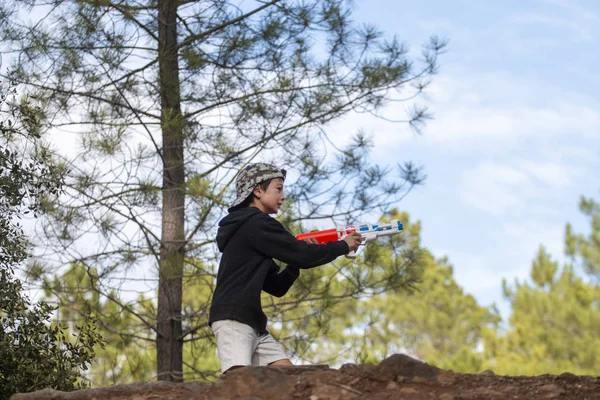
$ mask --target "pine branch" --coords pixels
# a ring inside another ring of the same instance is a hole
[[[225,22],[199,34],[191,35],[184,39],[178,46],[179,49],[189,45],[196,41],[201,40],[227,27],[238,23],[263,10],[282,1],[283,0],[273,0],[245,14],[231,20]]]

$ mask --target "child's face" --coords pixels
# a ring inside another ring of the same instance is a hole
[[[257,208],[268,214],[276,214],[280,208],[285,198],[283,191],[283,179],[279,178],[272,179],[266,191],[259,185],[253,190],[256,197],[254,203]]]

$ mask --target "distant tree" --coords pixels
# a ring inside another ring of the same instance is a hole
[[[516,375],[558,374],[564,372],[583,374],[600,375],[600,287],[597,282],[600,265],[600,207],[594,200],[581,198],[580,210],[589,217],[591,224],[590,235],[573,234],[571,224],[566,225],[565,246],[569,262],[561,267],[541,245],[533,262],[530,274],[531,282],[516,282],[511,286],[504,282],[504,295],[511,304],[512,310],[507,329],[502,335],[491,335],[485,339],[485,349],[488,366],[498,373]]]
[[[590,233],[587,235],[574,233],[571,223],[566,225],[565,242],[566,255],[572,260],[573,265],[582,268],[586,275],[596,283],[600,283],[600,203],[590,198],[581,197],[579,207],[582,213],[588,217],[590,221]]]
[[[16,93],[3,86],[0,93],[0,399],[8,399],[12,394],[46,388],[72,390],[85,386],[81,378],[82,370],[86,370],[94,356],[94,347],[102,343],[90,318],[77,328],[78,334],[75,339],[68,337],[69,330],[64,327],[48,323],[55,308],[43,302],[33,304],[24,296],[21,281],[14,276],[15,269],[27,258],[29,244],[18,221],[26,214],[37,214],[44,198],[56,196],[61,189],[64,171],[60,166],[54,164],[41,143],[39,119],[41,111],[25,99],[19,104],[9,103]],[[34,151],[23,151],[31,147]]]
[[[351,138],[335,138],[327,133],[327,124],[353,111],[377,115],[388,102],[408,102],[408,116],[398,118],[418,128],[430,115],[413,101],[437,71],[437,57],[446,43],[432,37],[419,60],[409,60],[407,46],[394,38],[388,40],[372,25],[357,26],[351,22],[351,0],[272,0],[268,1],[204,0],[68,0],[64,1],[6,0],[0,4],[0,53],[12,56],[11,77],[31,89],[48,108],[48,127],[78,136],[77,149],[61,153],[71,171],[61,201],[45,205],[50,217],[40,233],[41,242],[54,253],[31,267],[30,276],[49,282],[73,266],[85,268],[91,286],[107,302],[118,293],[120,315],[130,314],[137,323],[119,324],[122,337],[139,333],[156,341],[156,376],[161,380],[183,380],[184,343],[209,337],[204,303],[195,311],[183,306],[185,274],[192,271],[202,277],[215,273],[217,256],[213,243],[217,223],[231,200],[234,172],[247,163],[257,160],[274,162],[290,171],[288,182],[296,220],[331,219],[343,225],[367,210],[387,210],[424,177],[410,162],[394,170],[370,163],[368,157],[373,139],[360,132]],[[153,315],[135,312],[134,303],[142,291],[156,304]],[[79,288],[61,286],[55,297],[64,307]],[[28,23],[31,14],[41,17]]]
[[[97,319],[97,326],[105,341],[105,346],[96,349],[96,356],[89,369],[87,376],[93,386],[104,386],[152,380],[155,376],[155,353],[153,349],[154,339],[146,329],[136,328],[140,318],[147,318],[155,312],[154,302],[144,294],[140,294],[133,303],[120,298],[118,292],[112,291],[102,297],[93,286],[97,278],[97,269],[87,268],[81,264],[73,264],[67,271],[44,284],[44,293],[48,301],[61,294],[63,302],[58,305],[58,320],[71,321],[83,320],[89,314],[103,316]],[[76,287],[77,291],[66,289]],[[125,307],[129,312],[122,312]]]

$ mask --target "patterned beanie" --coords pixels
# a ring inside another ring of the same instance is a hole
[[[254,189],[259,183],[276,178],[281,178],[285,181],[286,174],[286,170],[278,168],[272,165],[264,163],[248,164],[244,169],[240,171],[236,179],[236,198],[228,210],[231,211],[240,205],[250,196]]]

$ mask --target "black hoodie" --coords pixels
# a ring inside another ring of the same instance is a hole
[[[266,331],[267,318],[262,309],[260,296],[262,290],[279,298],[285,294],[299,275],[299,269],[306,269],[325,264],[350,251],[346,241],[331,242],[321,245],[313,245],[297,239],[275,219],[255,207],[244,207],[233,211],[220,221],[216,240],[218,247],[222,254],[217,278],[217,282],[210,309],[209,324],[220,320],[231,319],[247,324],[262,334]],[[279,272],[279,267],[273,259],[289,264],[283,271]]]

